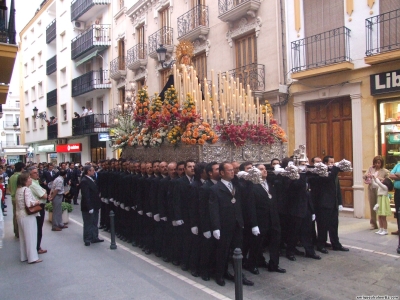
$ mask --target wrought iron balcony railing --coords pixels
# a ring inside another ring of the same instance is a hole
[[[209,27],[209,18],[208,7],[203,5],[197,5],[192,9],[178,18],[177,20],[178,30],[178,38],[184,35],[201,26]]]
[[[255,0],[218,0],[218,3],[219,15],[221,15],[233,9],[238,6],[243,4],[247,2],[253,1]],[[255,1],[259,2],[261,1],[257,0]]]
[[[47,130],[47,138],[48,140],[57,139],[58,137],[58,124],[51,124],[53,125],[48,125]]]
[[[128,68],[131,69],[133,69],[134,64],[141,60],[143,60],[147,59],[147,44],[144,44],[140,43],[130,48],[127,52],[126,63]]]
[[[169,27],[162,27],[162,28],[151,35],[149,36],[148,41],[148,49],[149,49],[148,53],[152,53],[156,51],[160,44],[167,45],[173,45],[173,28]]]
[[[230,70],[224,75],[238,79],[241,84],[245,87],[249,84],[252,91],[265,91],[265,65],[261,64],[252,63],[235,69]]]
[[[56,89],[54,90],[53,90],[47,93],[47,106],[48,108],[53,106],[56,105],[57,105],[57,89]]]
[[[110,1],[112,0],[76,0],[71,2],[71,21],[77,20],[80,17],[92,8],[93,6],[98,5],[106,5],[112,2]]]
[[[80,76],[72,80],[72,97],[74,97],[87,93],[96,89],[106,89],[111,88],[111,85],[108,74],[108,70],[100,70],[98,71],[91,71]]]
[[[345,27],[341,27],[332,30],[291,42],[291,50],[292,72],[297,72],[319,67],[327,66],[328,65],[347,61],[351,61],[350,54],[350,34],[351,30]]]
[[[110,25],[102,24],[94,24],[87,30],[76,37],[71,41],[71,59],[74,59],[85,53],[90,50],[97,47],[102,48],[107,47],[111,45],[110,32]]]
[[[115,80],[120,78],[122,76],[126,75],[126,69],[125,56],[121,56],[114,59],[110,62],[110,77]]]
[[[77,118],[72,119],[72,135],[75,136],[88,134],[92,134],[104,132],[109,132],[108,118],[109,118],[108,114],[92,114],[83,117]]]
[[[14,2],[15,1],[11,0],[11,2],[9,18],[7,18],[7,14],[8,10],[6,6],[4,6],[0,7],[0,43],[4,43],[17,45],[16,44],[16,34],[15,17],[15,13]],[[8,19],[8,24],[7,22]]]
[[[14,124],[17,124],[18,128],[19,126],[19,122],[13,121],[3,121],[3,127],[6,128],[13,128]]]
[[[56,55],[48,60],[47,59],[46,66],[46,75],[49,75],[53,73],[57,70],[57,57]]]
[[[52,42],[56,37],[56,19],[54,19],[46,28],[46,44],[48,44]]]
[[[374,55],[394,50],[400,50],[400,8],[386,13],[371,17],[366,19],[365,23],[366,29],[366,56]]]

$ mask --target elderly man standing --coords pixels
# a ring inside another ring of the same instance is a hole
[[[19,162],[15,164],[15,170],[14,174],[10,177],[9,182],[9,188],[11,196],[13,209],[13,217],[14,233],[16,238],[19,238],[18,223],[17,224],[16,213],[16,202],[15,195],[17,188],[17,181],[18,177],[24,169],[25,168],[25,164],[21,162]]]
[[[62,203],[64,192],[64,179],[66,176],[66,172],[65,170],[61,170],[58,174],[60,175],[54,180],[52,184],[52,188],[50,193],[49,200],[52,201],[53,205],[52,230],[53,231],[60,231],[65,228],[69,228],[62,222]]]
[[[39,173],[37,168],[36,167],[32,167],[28,170],[30,171],[30,176],[32,180],[32,184],[29,187],[35,200],[39,201],[42,208],[41,212],[40,210],[40,215],[36,217],[37,223],[37,248],[38,254],[42,254],[47,253],[47,250],[42,249],[41,247],[42,233],[42,229],[44,222],[45,216],[45,212],[44,208],[47,198],[47,193],[45,189],[40,186],[39,179]]]

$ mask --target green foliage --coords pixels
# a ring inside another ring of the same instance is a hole
[[[71,204],[64,202],[62,202],[62,211],[63,211],[67,210],[69,213],[73,211],[73,206]],[[45,205],[45,210],[49,212],[53,212],[53,207],[52,202],[50,202]]]

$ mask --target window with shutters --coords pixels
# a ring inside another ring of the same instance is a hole
[[[172,36],[170,33],[171,22],[170,17],[170,8],[168,7],[159,12],[160,18],[160,30],[161,28],[160,37],[160,42],[165,45],[171,45],[172,43]]]
[[[395,11],[400,9],[400,0],[380,0],[379,5],[379,11],[382,16],[378,19],[379,25],[380,38],[379,39],[381,51],[388,51],[398,49],[400,48],[400,11]]]
[[[207,57],[205,52],[203,53],[202,53],[193,57],[192,60],[193,65],[196,71],[199,82],[203,87],[204,83],[204,78],[207,78]],[[203,93],[205,92],[207,91],[203,91]]]
[[[137,44],[139,45],[138,48],[138,54],[137,59],[145,59],[147,54],[146,51],[145,31],[145,29],[144,25],[139,26],[136,31],[137,33]]]

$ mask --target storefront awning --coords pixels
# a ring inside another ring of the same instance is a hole
[[[82,60],[77,61],[75,65],[77,67],[82,64],[88,61],[94,57],[96,57],[98,53],[98,50],[95,51],[81,59]]]

